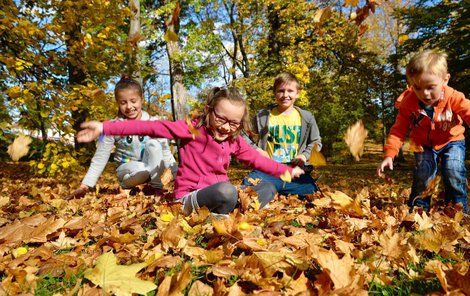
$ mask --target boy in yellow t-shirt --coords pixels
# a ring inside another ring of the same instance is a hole
[[[294,105],[299,96],[300,88],[300,84],[297,78],[291,73],[285,72],[278,75],[275,79],[273,87],[274,94],[276,101],[276,105],[271,108],[260,110],[254,119],[253,126],[253,131],[259,134],[259,140],[256,146],[250,139],[246,140],[256,148],[263,155],[279,162],[302,167],[306,165],[315,144],[319,151],[322,147],[319,131],[313,114]],[[289,183],[283,182],[281,179],[270,176],[255,170],[250,173],[243,181],[243,185],[251,185],[249,179],[260,179],[264,181],[272,183],[280,194],[296,194],[302,196],[316,192],[318,188],[314,180],[309,174],[305,174]]]

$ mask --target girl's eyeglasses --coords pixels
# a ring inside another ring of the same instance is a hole
[[[217,113],[213,107],[212,111],[214,115],[214,122],[219,126],[221,126],[227,123],[228,123],[231,129],[231,130],[235,130],[239,128],[240,127],[242,123],[240,122],[229,120],[228,119],[217,114]]]

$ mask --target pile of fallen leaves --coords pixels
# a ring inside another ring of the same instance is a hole
[[[227,218],[214,217],[205,209],[186,217],[182,215],[180,205],[163,198],[120,189],[112,177],[101,178],[102,187],[80,199],[68,201],[61,199],[72,191],[79,180],[52,180],[30,176],[15,164],[11,170],[0,174],[3,187],[0,193],[0,294],[73,295],[101,295],[102,291],[118,295],[137,293],[153,295],[240,295],[250,294],[278,295],[365,295],[370,291],[398,286],[400,282],[434,284],[433,291],[455,295],[470,295],[470,235],[468,218],[455,208],[434,209],[428,214],[417,211],[410,213],[403,203],[410,189],[400,189],[394,184],[374,184],[369,180],[342,192],[321,183],[322,192],[301,200],[295,196],[279,196],[265,209],[260,209],[254,191],[240,191],[240,207]]]

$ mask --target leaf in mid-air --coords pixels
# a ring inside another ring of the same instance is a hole
[[[8,146],[8,148],[7,152],[10,156],[13,161],[18,161],[19,159],[27,154],[29,150],[29,146],[32,141],[32,139],[28,136],[23,135],[19,135],[14,141],[11,145]]]
[[[325,166],[326,164],[326,160],[325,158],[319,150],[318,152],[317,144],[315,144],[312,150],[312,152],[309,161],[313,166],[318,167]]]
[[[354,124],[348,128],[344,139],[350,150],[351,153],[355,158],[358,162],[363,153],[364,147],[364,142],[368,134],[368,132],[364,127],[361,119]]]
[[[195,138],[196,137],[200,135],[200,131],[193,125],[190,118],[186,118],[186,122],[188,126],[189,130],[193,137],[194,140]]]
[[[146,266],[146,263],[139,263],[126,266],[117,264],[117,258],[111,251],[100,256],[97,260],[96,267],[85,270],[85,278],[86,278],[103,289],[107,293],[113,293],[118,296],[123,295],[131,295],[134,293],[142,294],[144,295],[153,290],[157,287],[154,283],[137,278],[135,275],[139,270]]]

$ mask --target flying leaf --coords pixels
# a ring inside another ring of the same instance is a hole
[[[317,144],[315,144],[312,150],[312,152],[309,161],[313,166],[318,167],[325,166],[326,164],[326,160],[324,156],[318,151]]]
[[[171,171],[171,169],[167,168],[167,170],[166,168],[161,176],[161,182],[164,188],[167,188],[167,186],[173,179],[173,175]]]
[[[398,44],[402,44],[409,39],[409,36],[407,35],[400,35],[398,38]]]
[[[178,40],[178,35],[172,30],[167,30],[164,35],[164,39],[167,43],[172,42],[177,42]]]
[[[423,147],[422,146],[417,144],[413,141],[411,141],[410,144],[410,151],[413,153],[420,153],[424,151]]]
[[[343,5],[344,7],[351,6],[357,6],[359,4],[359,0],[345,0]]]
[[[194,139],[200,135],[200,131],[193,125],[190,118],[186,118],[186,122],[188,126],[189,130],[193,137],[193,139]]]
[[[87,269],[84,274],[86,278],[103,289],[107,293],[113,293],[118,296],[125,295],[132,295],[132,293],[145,294],[157,288],[157,286],[151,282],[139,279],[134,275],[146,265],[146,263],[140,263],[126,266],[117,264],[117,258],[111,251],[100,256],[97,260],[96,266],[92,269]]]
[[[314,23],[318,23],[320,24],[324,22],[331,17],[332,13],[331,7],[328,6],[328,7],[320,9],[319,9],[315,12],[313,21]]]
[[[368,132],[364,127],[361,119],[354,124],[348,128],[344,139],[350,150],[351,153],[355,158],[358,162],[363,153],[364,146],[364,142],[367,136]]]
[[[32,141],[32,139],[28,136],[23,135],[19,135],[14,141],[11,145],[8,146],[8,148],[7,152],[10,156],[13,161],[18,161],[19,159],[27,154],[29,150],[29,146]]]

